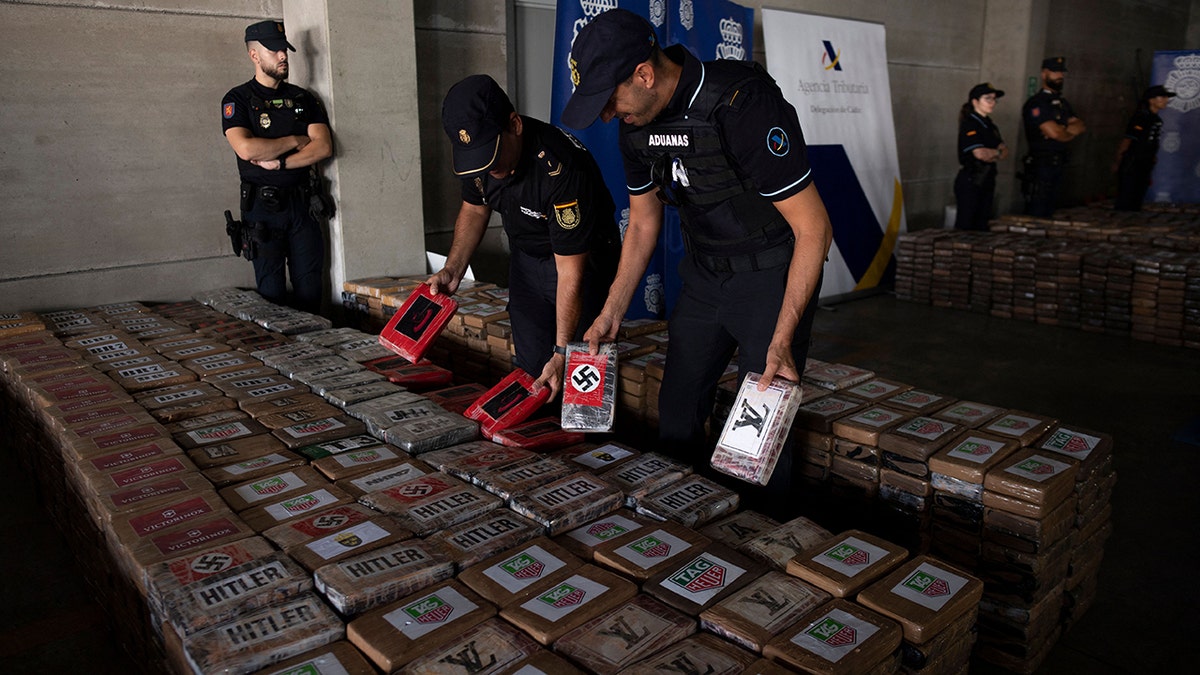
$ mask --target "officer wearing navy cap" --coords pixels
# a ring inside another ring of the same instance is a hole
[[[296,49],[288,42],[282,22],[270,20],[249,25],[245,31],[245,43],[256,73],[251,80],[230,90],[222,100],[222,125],[225,136],[236,155],[241,184],[241,214],[245,229],[243,251],[253,262],[258,292],[273,303],[289,300],[285,270],[291,275],[292,305],[315,314],[321,309],[324,236],[318,219],[324,210],[320,198],[314,199],[316,164],[332,155],[332,143],[328,117],[320,102],[308,91],[286,82],[289,73],[288,52]]]
[[[684,285],[669,323],[670,347],[659,401],[660,436],[668,453],[704,466],[712,447],[704,442],[704,425],[712,411],[716,384],[736,350],[740,376],[753,372],[763,374],[763,390],[775,375],[797,382],[804,367],[824,261],[833,238],[829,218],[813,181],[797,113],[759,64],[724,60],[701,62],[680,45],[660,49],[652,25],[632,12],[615,8],[599,15],[578,33],[569,58],[575,90],[564,109],[563,122],[574,129],[617,119],[631,208],[618,275],[602,312],[584,336],[592,344],[613,339],[654,249],[663,221],[662,202],[678,205],[687,253],[678,270]],[[787,493],[791,479],[791,454],[786,448],[765,491],[751,495],[759,508],[784,516],[795,504]]]
[[[1067,160],[1069,143],[1086,131],[1086,125],[1074,113],[1070,104],[1061,94],[1067,70],[1064,57],[1051,57],[1042,61],[1041,89],[1024,103],[1022,113],[1030,153],[1025,157],[1022,187],[1026,202],[1025,214],[1042,217],[1052,217],[1058,190]]]
[[[1162,85],[1155,85],[1146,89],[1141,98],[1137,109],[1127,124],[1124,138],[1120,142],[1113,167],[1118,179],[1118,190],[1114,206],[1117,210],[1140,211],[1151,180],[1151,174],[1155,165],[1163,121],[1158,114],[1177,93],[1169,91]]]
[[[961,108],[958,139],[958,156],[961,168],[955,180],[954,189],[956,200],[956,229],[973,230],[986,230],[991,215],[995,189],[996,163],[1007,156],[1008,149],[1001,136],[999,129],[991,117],[999,98],[1004,97],[1004,91],[995,88],[989,83],[981,83],[970,89],[968,101]]]
[[[620,254],[620,234],[614,218],[615,206],[593,157],[574,137],[547,123],[517,113],[507,95],[489,75],[471,75],[450,88],[443,103],[442,122],[453,149],[453,171],[461,180],[462,200],[445,266],[427,280],[433,293],[455,293],[484,234],[492,211],[499,212],[510,245],[509,308],[517,366],[537,378],[536,386],[550,385],[553,399],[561,389],[567,342],[581,339],[583,330],[595,319],[613,279]]]

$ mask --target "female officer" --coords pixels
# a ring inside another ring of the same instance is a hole
[[[957,208],[955,228],[967,230],[986,230],[993,204],[997,161],[1006,157],[1008,152],[1007,147],[1003,142],[998,128],[990,116],[995,107],[997,99],[1003,96],[1005,92],[996,89],[989,83],[981,83],[972,88],[968,100],[961,108],[958,141],[958,157],[962,167],[957,175],[954,186]]]
[[[1118,177],[1118,191],[1115,203],[1116,210],[1139,211],[1151,181],[1151,174],[1155,163],[1163,122],[1157,113],[1168,105],[1170,97],[1177,95],[1156,84],[1146,90],[1137,109],[1127,126],[1126,133],[1119,146],[1113,168]]]

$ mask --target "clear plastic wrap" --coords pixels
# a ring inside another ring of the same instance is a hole
[[[587,432],[608,432],[612,430],[615,417],[618,378],[616,345],[612,343],[600,343],[598,355],[590,355],[588,342],[570,342],[567,347],[562,394],[562,406],[561,423],[564,430]]]
[[[712,467],[718,471],[758,485],[766,485],[769,480],[781,453],[800,403],[800,389],[798,385],[782,378],[775,377],[763,392],[757,389],[761,374],[749,373],[743,381],[733,406],[733,412],[726,421],[710,462]]]

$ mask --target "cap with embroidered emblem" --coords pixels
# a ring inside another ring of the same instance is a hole
[[[997,89],[990,83],[981,83],[976,85],[970,90],[969,99],[978,99],[987,94],[995,94],[996,98],[998,99],[1004,96],[1004,91]]]
[[[1167,90],[1164,85],[1153,85],[1145,90],[1142,97],[1142,100],[1148,100],[1159,96],[1172,97],[1176,97],[1178,93]]]
[[[1064,57],[1048,57],[1042,63],[1042,68],[1054,72],[1067,72],[1067,70]]]
[[[257,41],[272,51],[281,51],[285,50],[296,51],[294,46],[288,42],[282,21],[267,20],[252,24],[245,29],[245,42]]]
[[[562,122],[568,127],[582,129],[591,125],[601,113],[616,87],[630,76],[638,65],[649,58],[658,42],[654,29],[646,19],[630,11],[617,8],[600,14],[579,32],[571,49],[570,58],[571,77],[575,88],[562,113]]]
[[[453,170],[456,176],[468,177],[485,172],[492,166],[498,156],[501,132],[508,127],[510,117],[514,110],[513,104],[494,79],[487,75],[477,74],[463,79],[451,87],[444,100],[442,110],[443,127],[453,147]]]

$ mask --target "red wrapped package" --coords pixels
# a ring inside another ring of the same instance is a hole
[[[551,392],[549,387],[544,387],[537,392],[533,392],[534,378],[520,369],[516,369],[475,401],[463,415],[479,422],[482,431],[486,437],[525,421],[536,410],[548,400]]]
[[[414,364],[402,357],[396,356],[391,356],[369,361],[363,364],[366,368],[382,375],[390,381],[402,386],[411,391],[423,391],[449,385],[453,377],[453,373],[446,369],[428,362],[424,363]]]
[[[451,296],[445,294],[431,295],[429,285],[422,283],[409,297],[384,328],[378,337],[380,344],[412,362],[416,363],[425,351],[441,332],[457,310],[458,304]]]

